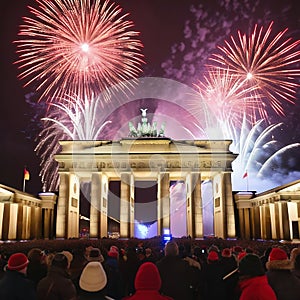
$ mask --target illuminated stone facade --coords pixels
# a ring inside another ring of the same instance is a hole
[[[29,194],[0,184],[0,240],[24,240],[45,238],[46,239],[54,237],[54,211],[56,199],[56,195],[52,193],[39,193],[40,198],[37,198]]]
[[[300,180],[270,190],[256,195],[250,192],[238,192],[234,197],[238,209],[240,234],[239,234],[242,238],[249,239],[299,240],[300,224]]]
[[[121,181],[120,210],[120,236],[126,238],[135,236],[134,229],[134,184],[136,180],[156,181],[158,186],[157,197],[157,219],[158,225],[157,234],[161,235],[164,229],[170,228],[170,197],[169,193],[170,181],[184,181],[186,185],[187,221],[187,235],[196,238],[203,238],[203,227],[201,205],[201,181],[210,179],[213,183],[214,205],[214,220],[215,236],[226,238],[236,236],[234,210],[231,180],[232,162],[237,156],[228,150],[232,141],[226,140],[209,141],[205,140],[184,140],[176,141],[166,138],[130,138],[117,141],[61,141],[62,151],[54,157],[59,163],[60,184],[57,208],[57,215],[56,238],[76,238],[79,234],[79,189],[81,181],[91,181],[91,189],[90,236],[95,238],[107,236],[107,215],[108,185],[110,180],[117,180]]]

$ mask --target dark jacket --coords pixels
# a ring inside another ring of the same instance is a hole
[[[28,299],[32,300],[36,299],[36,294],[35,292],[33,283],[29,280],[27,279],[25,275],[19,272],[7,270],[5,274],[1,280],[0,281],[0,299],[11,300],[28,300]]]
[[[275,294],[273,290],[269,284],[268,283],[266,275],[261,275],[263,276],[258,276],[244,279],[240,281],[239,286],[239,287],[241,291],[240,300],[275,300],[277,299]]]
[[[33,281],[34,285],[35,289],[36,288],[39,281],[47,275],[47,273],[48,269],[46,264],[44,264],[37,262],[29,262],[27,269],[27,278],[32,281]]]
[[[37,295],[39,300],[77,300],[77,295],[75,287],[71,280],[69,275],[65,269],[54,266],[51,266],[46,277],[40,280],[37,287]]]
[[[121,299],[124,295],[123,294],[123,282],[121,272],[119,268],[118,260],[115,258],[107,257],[103,265],[107,278],[107,284],[105,289],[106,291],[106,295],[117,300]]]
[[[159,260],[156,264],[158,268],[161,278],[162,282],[161,293],[177,300],[188,299],[193,299],[194,296],[192,288],[191,288],[193,280],[192,276],[193,272],[188,262],[182,259],[178,256],[166,256]]]
[[[290,260],[275,260],[267,262],[266,266],[268,270],[266,274],[268,279],[268,281],[274,291],[276,295],[278,300],[300,300],[300,280],[292,274],[291,270],[292,266]]]
[[[226,285],[224,280],[223,279],[223,267],[220,262],[221,261],[213,261],[215,262],[208,263],[203,269],[204,287],[204,291],[205,299],[216,300],[222,299],[226,299]]]

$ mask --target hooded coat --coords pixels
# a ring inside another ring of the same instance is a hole
[[[274,291],[276,295],[278,300],[300,300],[300,279],[293,275],[291,271],[292,267],[291,261],[287,259],[285,260],[275,260],[267,262],[266,266],[268,270],[266,274],[268,279],[268,281]]]
[[[59,299],[70,300],[77,300],[77,295],[75,287],[71,280],[69,275],[65,269],[55,266],[51,266],[48,272],[47,276],[40,280],[37,287],[37,293],[38,299],[43,300],[55,300]]]
[[[170,299],[168,300],[174,299],[167,296],[164,296],[159,293],[161,286],[161,280],[158,269],[157,269],[156,265],[151,262],[144,262],[140,267],[136,275],[135,280],[135,287],[136,291],[134,295],[124,298],[129,300],[165,300]]]
[[[241,293],[239,300],[275,300],[277,299],[275,294],[268,282],[266,275],[261,275],[263,276],[258,276],[247,278],[244,279],[240,281],[239,286]]]

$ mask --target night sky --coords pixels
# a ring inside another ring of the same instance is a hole
[[[13,0],[1,2],[0,20],[1,24],[1,105],[0,131],[1,143],[0,183],[22,190],[23,181],[23,170],[25,165],[29,171],[31,176],[26,186],[26,191],[35,194],[41,191],[39,159],[34,152],[36,144],[35,136],[39,120],[34,118],[35,113],[25,100],[25,95],[32,92],[31,87],[23,88],[23,82],[17,79],[18,70],[14,63],[17,59],[16,48],[12,41],[17,40],[17,33],[22,22],[22,16],[28,15],[27,5],[35,5],[35,0]],[[182,68],[184,55],[188,52],[187,47],[192,47],[191,41],[190,45],[186,42],[187,28],[196,20],[191,11],[192,5],[202,4],[210,18],[199,17],[198,22],[208,22],[211,27],[214,19],[216,24],[214,34],[219,35],[212,38],[218,42],[228,37],[222,30],[218,31],[221,27],[218,23],[220,19],[216,12],[222,10],[219,4],[226,1],[168,0],[122,0],[114,1],[124,7],[124,12],[130,12],[129,18],[134,22],[136,30],[140,32],[140,38],[144,46],[143,52],[146,63],[143,67],[144,71],[143,76],[169,77],[190,84],[189,80],[194,79],[196,73]],[[261,23],[273,19],[275,31],[288,27],[295,39],[299,39],[300,21],[300,6],[299,1],[288,0],[284,1],[261,0],[259,6],[253,5],[258,1],[245,1],[245,6],[249,11],[249,19],[242,20],[238,11],[233,11],[225,17],[229,20],[234,20],[230,26],[228,21],[224,22],[224,26],[232,30],[226,34],[242,29],[247,30],[257,21]],[[294,133],[289,137],[292,142],[300,142],[299,136],[298,115],[300,103],[292,107],[288,105],[285,120],[289,131]],[[210,42],[202,41],[203,61],[211,50]],[[193,67],[197,68],[200,64],[192,63]],[[238,3],[242,1],[230,1]],[[191,36],[190,41],[194,40]],[[237,27],[239,22],[240,28]],[[197,60],[202,63],[201,59]]]

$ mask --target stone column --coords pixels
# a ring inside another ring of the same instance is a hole
[[[1,203],[0,201],[0,240],[4,239],[3,238],[3,228],[4,212],[4,203]]]
[[[222,187],[223,195],[225,203],[224,215],[223,215],[226,221],[224,224],[226,226],[226,230],[225,235],[226,233],[226,238],[232,238],[236,237],[235,221],[234,210],[233,199],[232,194],[232,190],[231,173],[225,173],[223,174]]]
[[[289,240],[291,239],[290,230],[289,217],[288,213],[288,209],[287,202],[285,201],[280,201],[281,207],[281,216],[282,232],[282,236],[281,238],[285,240]]]
[[[93,238],[100,238],[100,213],[101,209],[102,191],[102,174],[100,173],[94,173],[92,174],[91,185],[91,190],[90,221],[90,237]]]
[[[57,206],[57,210],[56,231],[56,238],[66,238],[67,236],[67,220],[68,216],[67,213],[69,197],[70,190],[69,183],[70,176],[69,173],[60,173],[59,195]]]
[[[250,224],[250,210],[252,203],[251,204],[252,193],[244,192],[240,192],[236,194],[235,195],[235,199],[234,197],[237,206],[239,219],[240,237],[243,238],[250,238],[251,229]]]
[[[260,214],[260,210],[259,206],[255,206],[253,209],[254,213],[254,222],[253,226],[254,226],[253,236],[256,240],[257,239],[261,238],[261,229],[260,231],[261,224],[260,220],[261,220]]]
[[[158,221],[158,235],[163,235],[164,228],[165,229],[170,229],[170,186],[169,173],[159,173],[158,178],[158,201],[157,206],[158,212],[157,211]]]
[[[121,176],[120,207],[120,237],[123,238],[129,238],[130,236],[130,188],[131,174],[129,173],[122,173]]]
[[[265,205],[265,239],[269,240],[270,238],[271,240],[272,234],[271,225],[271,221],[270,208],[268,203],[266,204]]]
[[[54,226],[55,228],[54,219],[54,211],[57,198],[57,196],[55,193],[47,192],[42,192],[44,193],[39,193],[39,197],[42,201],[41,205],[42,209],[43,221],[42,219],[43,229],[43,235],[44,239],[48,239],[53,238]],[[38,215],[41,213],[37,211]]]
[[[17,237],[17,224],[18,208],[18,204],[16,203],[5,203],[4,205],[3,224],[3,230],[2,234],[3,240],[15,240]]]
[[[190,235],[194,238],[199,238],[203,237],[203,214],[202,207],[201,186],[201,174],[197,173],[192,173],[191,176],[191,187],[192,189],[191,194],[192,224],[192,235]]]

